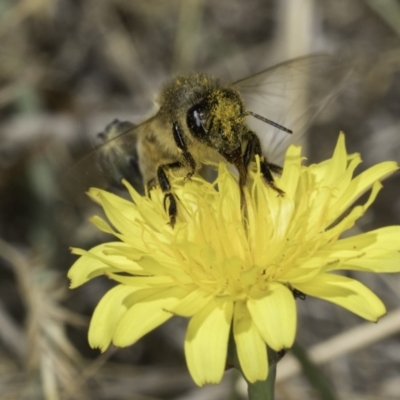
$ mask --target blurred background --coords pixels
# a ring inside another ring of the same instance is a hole
[[[88,322],[98,301],[113,284],[101,277],[70,292],[66,274],[75,259],[69,252],[70,245],[88,248],[109,239],[95,230],[86,220],[99,209],[77,208],[63,199],[59,184],[68,169],[96,146],[97,134],[114,118],[138,122],[151,112],[155,95],[163,83],[180,72],[197,71],[215,74],[229,82],[251,75],[275,64],[298,56],[321,52],[333,54],[333,63],[345,56],[349,61],[342,73],[341,90],[333,88],[332,102],[307,125],[305,140],[311,161],[318,161],[332,154],[339,130],[345,131],[349,152],[361,152],[364,162],[358,171],[385,160],[400,161],[400,3],[395,0],[218,0],[20,0],[0,0],[0,399],[246,399],[246,390],[235,371],[228,371],[221,385],[198,388],[192,382],[185,365],[183,343],[186,321],[175,318],[127,349],[112,349],[104,354],[90,349],[87,343]],[[380,295],[388,309],[388,315],[377,324],[366,323],[348,312],[316,299],[298,300],[299,312],[298,345],[282,361],[278,368],[277,399],[327,399],[394,400],[400,397],[400,276],[351,273]],[[353,233],[400,222],[400,175],[396,174],[384,182],[384,190]]]

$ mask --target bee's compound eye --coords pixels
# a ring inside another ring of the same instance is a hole
[[[203,116],[203,109],[200,104],[196,104],[189,109],[187,113],[187,125],[190,131],[194,136],[199,138],[200,139],[204,138],[208,135],[204,128],[203,121],[204,117]]]

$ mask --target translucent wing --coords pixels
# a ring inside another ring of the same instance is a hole
[[[121,179],[125,177],[139,192],[144,193],[144,187],[142,177],[139,166],[139,157],[137,149],[137,139],[146,127],[150,120],[148,120],[137,126],[127,121],[121,122],[116,120],[106,127],[105,132],[98,135],[102,143],[99,147],[94,150],[73,166],[66,174],[62,183],[63,194],[74,203],[80,203],[84,198],[80,195],[85,193],[90,187],[94,187],[106,189],[113,187],[117,188],[121,186]]]
[[[245,101],[246,109],[265,117],[293,131],[291,135],[252,117],[247,117],[247,123],[250,127],[260,138],[264,151],[270,162],[281,164],[286,150],[290,143],[300,144],[306,130],[317,115],[336,95],[343,85],[350,73],[348,63],[328,55],[313,55],[294,59],[272,67],[249,78],[236,82],[232,86],[241,92]]]

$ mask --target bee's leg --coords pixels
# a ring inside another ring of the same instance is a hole
[[[254,156],[253,150],[253,146],[254,144],[252,140],[249,140],[246,146],[245,151],[243,155],[243,159],[245,167],[248,168],[249,165],[251,160]],[[269,169],[273,172],[279,174],[283,173],[282,172],[282,167],[279,166],[275,164],[269,163],[268,162]]]
[[[254,141],[250,138],[247,143],[244,154],[243,155],[243,162],[246,169],[247,169],[249,165],[252,158],[254,157],[253,148]]]
[[[261,146],[258,136],[253,132],[249,131],[248,134],[249,139],[243,156],[245,165],[247,168],[251,160],[254,156],[258,155],[260,159],[260,169],[264,179],[268,185],[277,192],[280,196],[284,196],[284,191],[278,188],[275,184],[272,172],[277,173],[282,173],[282,168],[274,164],[270,164],[263,155]]]
[[[306,300],[306,295],[302,292],[296,289],[292,289],[292,292],[295,299]]]
[[[271,171],[278,174],[282,174],[283,170],[283,168],[282,167],[275,164],[270,163],[268,164]]]
[[[193,174],[195,173],[196,169],[196,162],[190,152],[189,152],[186,144],[183,137],[181,128],[177,122],[176,122],[174,123],[173,124],[173,134],[174,140],[179,150],[181,151],[182,157],[185,163],[185,166],[188,166],[190,170],[189,171],[186,176],[185,179],[190,179]]]
[[[166,169],[175,169],[184,167],[180,161],[168,164],[161,165],[157,169],[157,179],[161,189],[164,193],[164,208],[167,209],[167,200],[169,201],[168,210],[168,214],[170,218],[170,224],[172,227],[175,225],[177,213],[177,206],[176,199],[174,195],[171,191],[171,185],[166,173]]]
[[[176,145],[181,152],[182,157],[182,161],[179,161],[159,166],[157,170],[157,177],[161,190],[165,193],[164,198],[164,208],[167,208],[167,201],[169,201],[168,210],[168,214],[170,218],[170,224],[172,227],[175,225],[177,213],[177,205],[175,196],[171,191],[171,186],[167,175],[166,170],[171,169],[175,169],[189,167],[189,171],[185,179],[189,179],[196,172],[196,163],[193,157],[189,151],[186,144],[179,124],[176,121],[173,125],[173,137]]]

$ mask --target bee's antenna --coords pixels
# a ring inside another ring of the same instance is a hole
[[[288,129],[281,125],[280,125],[277,123],[263,117],[251,111],[245,111],[244,113],[240,115],[240,117],[244,117],[250,115],[260,120],[277,128],[288,133],[292,134],[293,132],[293,131]]]

